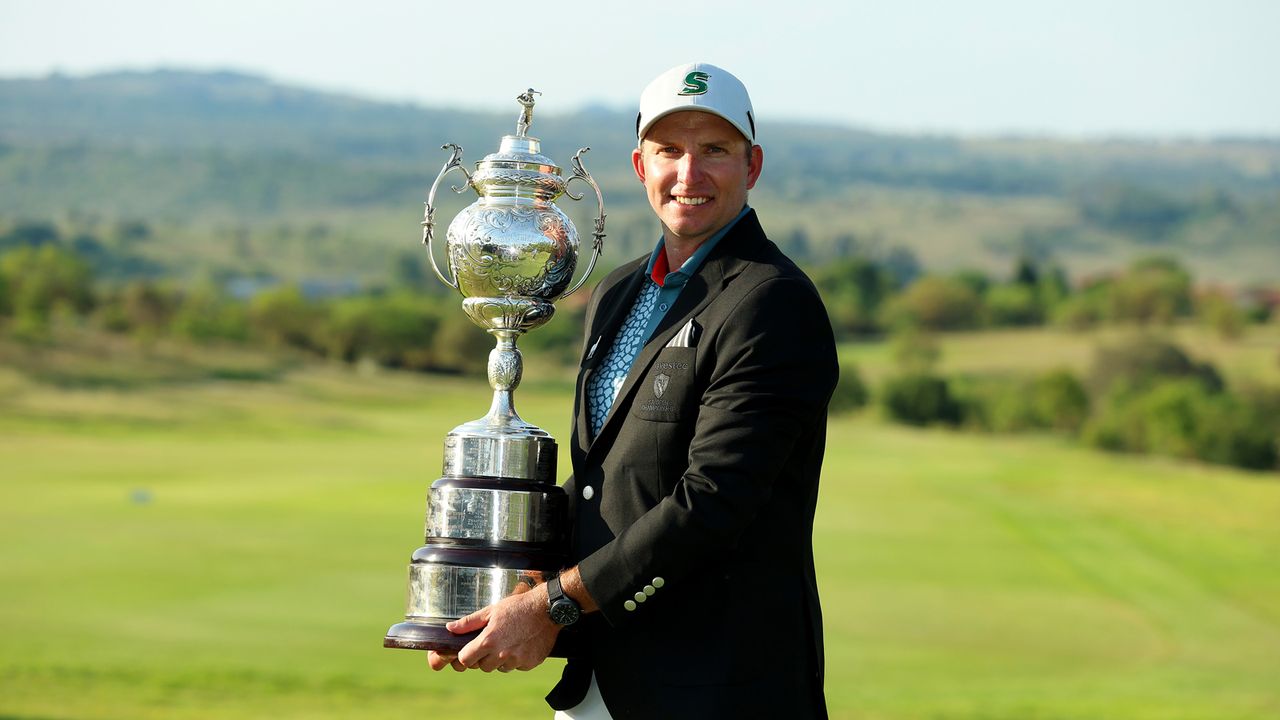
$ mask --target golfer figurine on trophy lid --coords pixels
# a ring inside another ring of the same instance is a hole
[[[540,152],[540,140],[527,134],[532,122],[536,91],[530,89],[516,98],[522,107],[515,134],[503,137],[498,151],[478,162],[473,173],[463,168],[461,146],[446,144],[452,153],[428,192],[422,235],[436,276],[463,296],[462,311],[497,340],[488,357],[487,376],[494,395],[488,414],[449,431],[444,441],[443,476],[431,485],[427,499],[425,545],[413,553],[409,571],[406,619],[388,629],[384,647],[457,651],[479,633],[453,635],[445,624],[553,577],[567,561],[567,497],[556,483],[556,443],[548,433],[520,418],[512,396],[521,379],[524,364],[516,343],[519,336],[546,323],[554,313],[554,303],[582,287],[601,254],[605,219],[602,193],[581,162],[583,147],[571,159],[572,175],[564,180],[560,168]],[[432,253],[436,192],[444,176],[456,168],[466,179],[454,192],[476,191],[478,198],[449,223],[445,246],[449,275],[442,273]],[[599,206],[593,232],[593,252],[583,276],[570,287],[580,251],[577,229],[554,201],[562,195],[581,201],[568,187],[578,179],[593,189]]]

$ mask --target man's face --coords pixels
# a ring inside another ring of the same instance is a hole
[[[639,149],[633,151],[633,167],[644,185],[651,206],[663,225],[668,242],[682,243],[692,248],[700,244],[736,217],[746,203],[747,191],[754,186],[762,169],[763,153],[759,146],[748,147],[748,142],[734,126],[719,116],[699,111],[681,111],[662,118],[649,129]]]

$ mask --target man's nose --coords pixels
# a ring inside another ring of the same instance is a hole
[[[678,165],[678,181],[685,185],[691,185],[696,183],[700,178],[702,174],[702,160],[694,153],[687,153],[680,157]]]

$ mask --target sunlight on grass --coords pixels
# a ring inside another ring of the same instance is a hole
[[[381,635],[401,614],[405,563],[421,539],[425,489],[438,476],[443,433],[488,407],[483,382],[315,366],[289,371],[277,383],[209,381],[136,390],[52,387],[0,372],[8,392],[0,405],[0,563],[6,591],[0,596],[0,716],[65,718],[384,717],[537,717],[548,713],[541,698],[557,676],[561,661],[513,676],[430,674],[420,653],[381,649]],[[1280,708],[1280,524],[1280,484],[1271,476],[1173,462],[1096,454],[1049,437],[1000,438],[894,427],[855,415],[832,421],[815,538],[826,623],[829,701],[836,718],[1265,718]],[[521,412],[562,438],[562,474],[571,394],[554,382],[520,389]]]

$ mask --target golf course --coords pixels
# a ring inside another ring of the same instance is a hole
[[[549,718],[543,697],[563,663],[553,659],[528,674],[431,673],[421,653],[382,649],[382,634],[402,616],[405,566],[421,538],[426,487],[439,475],[442,437],[451,427],[484,413],[487,388],[482,380],[381,370],[371,366],[227,359],[219,372],[149,381],[110,375],[111,351],[80,364],[107,369],[83,382],[46,382],[10,363],[0,368],[0,719],[17,720],[188,718]],[[1002,436],[889,424],[871,409],[832,418],[814,538],[825,617],[828,703],[833,717],[877,720],[1260,719],[1280,716],[1280,485],[1277,476],[1157,457],[1104,454],[1049,434]],[[517,398],[521,414],[561,438],[561,477],[572,390],[564,375],[533,363]],[[759,663],[787,664],[761,640]],[[754,631],[768,638],[770,617],[763,607]],[[211,352],[189,362],[204,368],[221,361]],[[697,663],[673,646],[671,663]],[[45,371],[67,360],[51,352]]]

